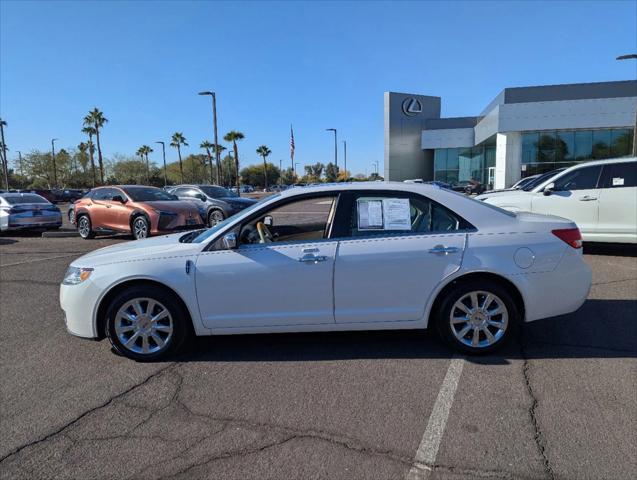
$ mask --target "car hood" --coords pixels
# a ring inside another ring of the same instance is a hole
[[[190,213],[198,213],[198,209],[192,202],[179,200],[180,201],[155,201],[139,202],[140,204],[156,210],[166,211],[183,214],[187,216],[189,212]]]
[[[72,266],[89,267],[106,264],[127,261],[144,258],[162,256],[168,256],[176,254],[186,254],[190,251],[197,251],[201,249],[201,244],[180,243],[179,239],[188,232],[181,232],[179,233],[126,242],[102,248],[91,252],[73,261]]]
[[[513,197],[517,197],[525,195],[529,195],[533,192],[524,191],[524,190],[517,189],[515,190],[507,190],[493,191],[489,193],[486,192],[475,197],[476,200],[484,200],[488,198],[495,197],[502,198],[510,196]]]

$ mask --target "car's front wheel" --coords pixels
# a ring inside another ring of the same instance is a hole
[[[180,304],[171,292],[160,288],[147,286],[136,286],[122,292],[113,299],[108,307],[107,313],[106,332],[112,346],[119,353],[129,358],[139,361],[152,361],[161,359],[178,350],[190,334],[186,317]]]
[[[77,220],[77,228],[80,235],[83,239],[89,239],[94,238],[95,234],[92,229],[92,225],[90,219],[87,215],[80,215]]]
[[[486,280],[478,282],[474,281],[459,283],[450,290],[440,304],[437,321],[437,327],[444,340],[461,352],[471,354],[486,354],[498,349],[508,341],[519,320],[519,314],[515,303],[509,292],[498,283]]]
[[[208,227],[212,227],[223,221],[225,217],[222,211],[221,210],[217,210],[215,209],[210,212],[208,216]]]
[[[132,232],[135,239],[138,240],[143,239],[148,237],[150,233],[150,228],[148,220],[142,216],[138,216],[133,220],[132,225]]]

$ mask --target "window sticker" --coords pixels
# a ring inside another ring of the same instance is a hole
[[[385,230],[411,230],[411,222],[410,203],[408,198],[390,198],[388,199],[383,199],[384,227]]]
[[[358,219],[358,230],[383,230],[383,204],[382,200],[362,199],[358,199],[357,203]]]
[[[358,230],[362,231],[367,230],[411,230],[411,216],[409,199],[405,198],[386,198],[382,199],[372,198],[359,198],[357,201],[358,225]]]
[[[615,186],[623,186],[624,184],[624,178],[620,177],[616,177],[612,179],[612,185]]]

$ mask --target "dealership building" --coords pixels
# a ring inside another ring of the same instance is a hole
[[[637,81],[615,81],[609,82],[506,88],[495,97],[478,116],[441,118],[441,97],[404,93],[384,92],[384,175],[386,179],[400,181],[408,179],[438,180],[448,183],[470,180],[476,180],[492,188],[504,188],[527,176],[573,165],[595,159],[630,156],[637,113]]]

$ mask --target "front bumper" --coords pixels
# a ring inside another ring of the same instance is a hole
[[[101,292],[89,278],[85,282],[75,285],[60,285],[60,304],[65,316],[65,322],[68,332],[73,335],[85,338],[95,338],[99,337],[95,322],[98,303],[100,298]]]

